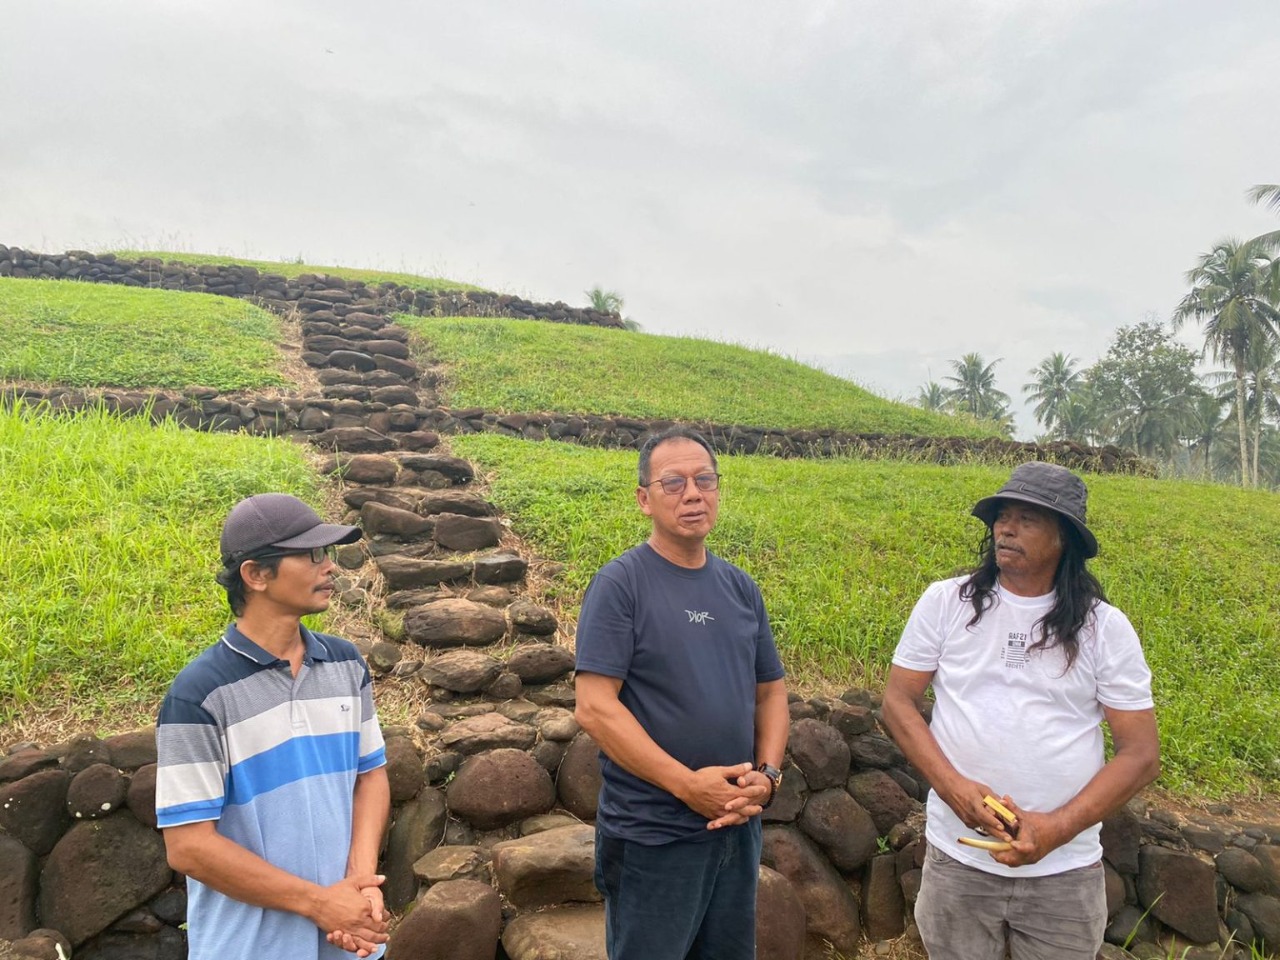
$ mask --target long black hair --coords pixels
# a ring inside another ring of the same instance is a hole
[[[1051,610],[1036,622],[1040,627],[1039,636],[1027,650],[1062,648],[1066,661],[1066,671],[1071,669],[1079,653],[1079,633],[1093,614],[1097,603],[1107,601],[1100,581],[1086,568],[1085,548],[1080,536],[1070,524],[1059,517],[1058,522],[1064,550],[1054,575],[1055,599]],[[973,605],[974,613],[966,627],[974,627],[995,602],[999,570],[996,560],[994,530],[989,526],[979,549],[979,562],[962,585],[960,591],[961,598]]]

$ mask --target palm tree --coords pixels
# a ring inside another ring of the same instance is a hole
[[[1255,487],[1259,480],[1259,462],[1265,421],[1280,419],[1280,397],[1276,394],[1280,385],[1280,337],[1263,345],[1251,358],[1249,373],[1249,390],[1246,398],[1254,425],[1253,433],[1252,470]]]
[[[943,412],[947,407],[947,399],[945,389],[935,381],[929,380],[920,390],[916,400],[916,405],[928,411]]]
[[[1002,420],[1008,416],[1009,396],[995,387],[994,368],[1001,360],[999,357],[987,365],[977,352],[964,355],[959,361],[950,361],[956,375],[943,378],[955,385],[944,389],[946,397],[955,407],[968,413],[977,419]]]
[[[1096,442],[1099,438],[1099,424],[1090,393],[1082,388],[1067,398],[1059,407],[1056,414],[1056,435],[1059,439],[1084,443]]]
[[[1280,184],[1260,184],[1253,187],[1249,190],[1247,195],[1251,202],[1268,206],[1280,213]]]
[[[1252,422],[1252,474],[1254,485],[1258,483],[1261,439],[1267,420],[1280,420],[1280,338],[1263,344],[1252,350],[1248,361],[1245,400],[1246,420]],[[1230,371],[1216,371],[1205,375],[1206,380],[1225,389],[1220,389],[1218,395],[1221,402],[1235,404],[1230,385],[1234,378]]]
[[[1262,238],[1242,242],[1232,239],[1220,240],[1210,252],[1203,254],[1197,264],[1186,276],[1193,289],[1179,303],[1171,320],[1176,327],[1191,317],[1204,322],[1205,347],[1217,361],[1231,363],[1236,389],[1236,413],[1242,486],[1250,486],[1246,415],[1246,390],[1251,352],[1262,349],[1280,337],[1280,312],[1276,305],[1277,292],[1273,267]]]
[[[1266,424],[1260,437],[1259,478],[1259,485],[1274,488],[1280,480],[1280,430]],[[1216,447],[1215,462],[1223,473],[1238,473],[1238,452],[1236,444],[1232,443]]]
[[[1272,209],[1280,214],[1280,184],[1259,184],[1250,189],[1247,194],[1250,201]],[[1263,248],[1266,253],[1274,257],[1280,249],[1280,229],[1260,235],[1251,241]],[[1280,294],[1280,257],[1276,257],[1271,263],[1270,282],[1273,293],[1273,303]]]
[[[1037,421],[1052,433],[1059,416],[1059,410],[1081,383],[1082,373],[1076,370],[1076,361],[1064,352],[1054,352],[1028,373],[1035,379],[1023,385],[1022,390],[1036,402],[1034,413]]]
[[[1213,479],[1214,474],[1212,452],[1216,441],[1222,433],[1222,428],[1227,421],[1223,414],[1223,408],[1226,402],[1221,396],[1205,391],[1198,395],[1193,402],[1187,422],[1187,437],[1189,441],[1189,453],[1199,452],[1202,458],[1204,479]]]
[[[1139,384],[1125,384],[1118,398],[1121,402],[1106,415],[1106,424],[1113,437],[1123,438],[1141,455],[1153,458],[1168,457],[1176,451],[1191,414],[1193,395],[1190,391],[1144,392]]]
[[[621,295],[613,291],[606,291],[598,285],[584,292],[588,298],[590,308],[603,313],[611,313],[620,315],[624,305],[624,301]]]

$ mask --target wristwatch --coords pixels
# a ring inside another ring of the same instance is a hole
[[[777,791],[782,782],[783,776],[781,770],[767,763],[760,763],[756,769],[759,772],[763,773],[770,781],[770,792],[766,801],[761,806],[762,810],[768,808],[773,802],[776,796]]]

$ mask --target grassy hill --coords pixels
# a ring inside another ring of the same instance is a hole
[[[1095,566],[1111,598],[1135,623],[1154,673],[1167,786],[1230,792],[1246,780],[1280,781],[1280,625],[1280,554],[1274,543],[1280,524],[1280,500],[1271,494],[1189,483],[1113,476],[1090,476],[1091,522],[1103,547]],[[894,646],[912,606],[928,583],[954,574],[973,560],[982,525],[967,514],[974,501],[1000,487],[1008,468],[978,465],[955,467],[864,461],[781,461],[757,456],[723,459],[723,508],[710,548],[751,572],[762,585],[784,661],[800,687],[882,686]],[[491,471],[492,493],[537,551],[568,564],[556,588],[572,612],[595,569],[646,536],[647,523],[634,504],[636,454],[475,434],[453,440],[453,448]]]
[[[218,635],[230,618],[222,591],[214,583],[220,526],[229,508],[242,497],[265,490],[284,490],[314,501],[319,486],[301,447],[284,441],[188,431],[169,423],[155,428],[142,419],[122,420],[92,411],[72,418],[38,416],[29,410],[0,407],[0,546],[6,589],[0,591],[0,727],[28,708],[93,722],[112,715],[125,728],[151,713],[177,670]]]
[[[58,383],[72,386],[179,387],[198,385],[232,390],[283,384],[276,347],[281,331],[276,317],[244,301],[209,295],[65,281],[0,278],[0,378]]]
[[[144,258],[155,258],[166,262],[173,261],[194,265],[238,265],[254,267],[263,272],[275,273],[291,278],[304,274],[321,274],[362,281],[372,286],[385,282],[391,282],[415,289],[434,291],[459,290],[477,291],[483,288],[443,278],[422,276],[418,274],[311,264],[292,261],[270,261],[218,255],[165,251],[121,249],[110,251],[123,260],[138,260]]]
[[[648,419],[705,420],[770,428],[827,428],[853,432],[980,437],[996,435],[990,427],[956,417],[931,413],[879,397],[851,382],[772,353],[713,341],[535,321],[400,316],[396,320],[421,336],[421,360],[443,364],[442,400],[456,407],[479,407],[506,412],[544,412],[613,414]]]
[[[220,630],[228,615],[213,583],[218,526],[230,505],[247,493],[280,488],[314,500],[320,487],[300,447],[276,440],[198,433],[91,413],[57,420],[0,409],[0,548],[8,589],[0,593],[0,728],[28,708],[66,717],[69,731],[108,718],[118,730],[151,713],[174,671]],[[1093,522],[1104,547],[1096,566],[1113,599],[1135,621],[1155,671],[1168,786],[1221,793],[1280,785],[1280,598],[1279,501],[1273,494],[1129,477],[1090,477]],[[999,486],[1007,467],[726,458],[723,515],[711,546],[761,580],[792,681],[804,690],[882,683],[901,626],[924,585],[970,562],[980,527],[966,513],[974,500]],[[880,399],[845,381],[774,355],[723,344],[529,321],[401,318],[423,336],[423,349],[444,366],[444,395],[454,405],[734,422],[769,427],[827,427],[866,432],[981,435],[982,428]],[[277,382],[275,318],[229,298],[68,282],[0,279],[0,379],[153,386],[255,387]],[[479,435],[451,439],[454,449],[492,472],[493,494],[537,551],[569,566],[552,585],[570,614],[597,567],[644,537],[645,524],[633,501],[635,454]]]

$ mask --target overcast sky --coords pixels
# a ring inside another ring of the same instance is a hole
[[[841,373],[886,395],[908,398],[967,350],[998,358],[998,385],[1018,399],[1029,368],[1056,349],[1093,361],[1120,325],[1168,315],[1185,289],[1184,273],[1216,239],[1277,229],[1276,216],[1245,202],[1248,186],[1280,181],[1280,122],[1273,93],[1280,59],[1280,2],[925,0],[918,2],[466,2],[73,2],[42,0],[0,9],[0,242],[51,251],[139,246],[433,273],[539,299],[579,303],[596,283],[625,296],[626,312],[652,333],[700,335],[770,349]],[[1019,434],[1034,430],[1024,411]]]

